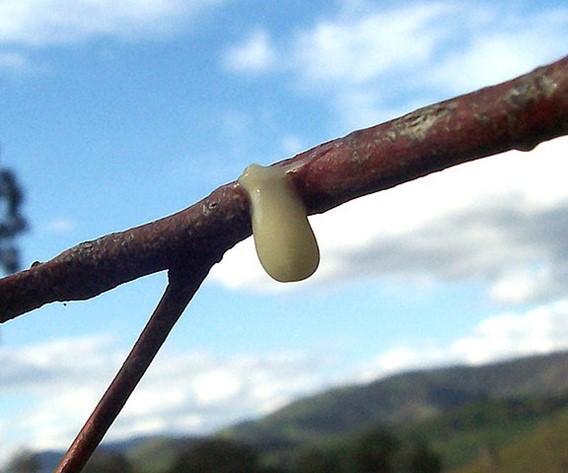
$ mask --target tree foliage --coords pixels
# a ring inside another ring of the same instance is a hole
[[[83,473],[135,473],[125,456],[117,452],[103,451],[99,451],[92,456],[83,469]]]
[[[148,224],[77,245],[49,261],[0,280],[0,322],[4,322],[50,302],[89,299],[124,283],[158,271],[168,270],[169,281],[164,294],[141,335],[89,420],[80,432],[55,471],[59,473],[78,473],[100,442],[212,267],[223,258],[223,253],[251,234],[250,202],[243,190],[235,181],[220,187],[205,198],[184,210]],[[324,212],[358,197],[380,191],[449,167],[513,149],[529,151],[541,142],[568,134],[568,57],[512,80],[422,108],[397,119],[354,132],[301,153],[277,166],[294,166],[289,176],[310,215]],[[18,217],[22,195],[12,173],[2,176],[2,200],[6,202],[7,223],[2,229],[8,239],[25,229],[25,221]],[[2,249],[2,265],[14,269],[18,262],[18,253],[12,245]]]
[[[425,440],[418,438],[404,439],[396,436],[392,431],[378,427],[363,434],[356,440],[353,450],[353,467],[354,473],[440,473],[442,469],[442,461],[440,455],[433,451]]]
[[[338,473],[343,471],[339,458],[335,455],[316,449],[302,451],[296,461],[296,468],[294,469],[294,473]]]
[[[20,450],[13,455],[8,462],[5,468],[6,473],[36,473],[40,471],[41,464],[40,463],[38,454],[28,450]]]
[[[21,213],[21,207],[23,200],[23,191],[13,171],[6,168],[0,168],[0,270],[9,273],[16,272],[20,267],[20,254],[15,242],[15,237],[27,229],[27,223]]]
[[[356,443],[354,450],[354,461],[357,473],[395,473],[395,459],[400,447],[400,442],[391,432],[380,428],[376,428],[361,436]]]
[[[199,442],[180,455],[175,463],[171,473],[261,473],[262,471],[258,464],[258,456],[250,447],[232,442],[228,440],[218,439],[206,439]]]
[[[412,447],[408,462],[407,469],[408,473],[440,473],[442,470],[442,462],[440,456],[431,450],[424,441],[419,441]]]
[[[83,473],[134,473],[133,469],[126,457],[122,454],[117,452],[103,451],[99,451],[93,455],[83,470]]]

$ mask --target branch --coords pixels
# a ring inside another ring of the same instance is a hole
[[[420,109],[402,117],[320,145],[280,164],[294,162],[300,165],[289,174],[311,214],[321,213],[357,197],[379,191],[451,166],[513,149],[528,151],[543,141],[568,134],[568,56],[556,62],[510,81]],[[88,299],[129,281],[151,273],[184,265],[187,271],[199,271],[201,265],[210,265],[220,260],[225,252],[251,233],[248,200],[245,193],[235,181],[217,189],[204,199],[181,212],[154,222],[77,245],[51,260],[0,280],[0,323],[51,302]]]
[[[75,473],[81,471],[126,403],[129,397],[141,379],[169,334],[209,271],[208,265],[201,265],[202,270],[196,273],[181,273],[171,271],[169,275],[169,283],[163,296],[151,317],[125,361],[96,407],[61,460],[54,473]]]

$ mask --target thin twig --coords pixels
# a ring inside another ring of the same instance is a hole
[[[245,194],[235,181],[216,190],[208,197],[179,213],[145,225],[77,245],[46,263],[34,264],[30,269],[0,280],[0,323],[51,302],[88,299],[128,281],[161,270],[170,269],[170,282],[160,302],[128,357],[99,403],[57,468],[56,473],[76,473],[81,470],[126,402],[211,267],[230,248],[250,234],[249,205]],[[318,146],[284,162],[298,164],[290,174],[310,214],[323,212],[357,197],[385,189],[451,166],[512,149],[529,150],[539,143],[568,133],[568,57],[511,81],[430,106],[377,126],[354,132],[345,137]]]
[[[137,341],[117,374],[89,418],[84,425],[56,468],[55,473],[79,473],[85,465],[122,409],[131,394],[141,379],[175,324],[179,319],[186,307],[206,276],[208,271],[201,270],[197,275],[194,271],[190,274],[186,271],[170,271],[169,278],[169,283],[163,296]]]
[[[451,166],[513,149],[530,150],[539,143],[568,133],[568,57],[513,80],[421,109],[392,121],[352,133],[345,137],[318,146],[286,161],[300,164],[292,173],[292,179],[310,213],[320,213],[360,196],[379,191]],[[170,268],[177,261],[183,259],[198,272],[202,255],[214,254],[217,258],[251,233],[247,196],[235,181],[214,191],[211,195],[181,212],[154,222],[77,245],[51,260],[0,280],[0,323],[51,302],[88,299],[141,276]]]

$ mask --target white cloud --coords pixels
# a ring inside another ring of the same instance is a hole
[[[477,325],[472,332],[445,345],[433,341],[420,343],[413,346],[398,347],[380,355],[376,360],[363,368],[361,372],[361,380],[368,381],[404,370],[428,368],[454,364],[476,365],[523,356],[548,353],[568,349],[568,299],[564,299],[521,313],[505,313],[488,318]]]
[[[241,42],[230,47],[225,53],[223,57],[224,66],[231,71],[255,74],[265,71],[273,67],[276,61],[276,53],[272,45],[267,31],[261,29],[257,29]]]
[[[107,436],[107,440],[116,440],[144,434],[177,433],[205,433],[237,421],[273,412],[296,398],[327,388],[332,380],[325,376],[331,360],[295,353],[283,353],[264,356],[240,354],[229,356],[187,352],[162,356],[151,368],[129,401]],[[61,449],[67,446],[91,411],[124,357],[124,353],[116,349],[111,338],[98,336],[72,339],[16,348],[3,347],[0,351],[0,362],[3,367],[0,388],[0,397],[10,402],[0,402],[0,432],[5,440],[0,447],[0,463],[19,446],[40,449]],[[367,381],[403,370],[438,366],[458,363],[478,364],[512,357],[565,349],[568,344],[568,317],[568,298],[521,313],[503,313],[482,321],[471,332],[445,344],[436,341],[420,342],[410,346],[399,346],[385,352],[353,373],[342,375],[344,381]]]
[[[112,440],[150,433],[204,433],[236,421],[270,412],[299,396],[313,391],[322,385],[322,367],[328,362],[301,354],[276,354],[263,357],[253,355],[216,356],[208,353],[180,353],[176,355],[163,356],[154,363],[126,406],[106,438]],[[0,447],[0,462],[18,446],[40,449],[61,449],[67,446],[92,410],[126,354],[116,348],[111,338],[98,336],[56,341],[37,345],[0,349],[0,399],[9,400],[0,404],[0,432],[6,440]]]
[[[422,101],[407,103],[401,102],[401,92],[404,87],[409,88],[413,78],[431,65],[444,31],[443,25],[454,8],[449,4],[438,2],[426,5],[422,4],[406,5],[395,8],[378,8],[367,4],[362,15],[359,7],[355,8],[360,14],[345,13],[351,8],[344,8],[337,16],[320,21],[312,28],[298,32],[292,40],[287,55],[283,56],[282,69],[286,60],[294,81],[303,92],[320,96],[330,103],[343,126],[339,130],[348,130],[370,125],[408,111],[415,105],[425,105]]]
[[[276,291],[289,290],[300,284],[324,287],[345,280],[361,278],[386,278],[417,282],[422,280],[453,281],[474,280],[487,286],[487,295],[502,303],[517,303],[567,295],[568,289],[563,283],[568,272],[568,250],[564,231],[568,223],[568,189],[564,180],[565,159],[568,152],[568,137],[541,144],[531,153],[511,152],[453,168],[343,205],[322,215],[311,217],[321,251],[321,265],[315,275],[307,281],[291,285],[284,285],[271,281],[257,262],[252,239],[237,245],[212,272],[210,279],[234,289],[247,289],[253,291]]]
[[[554,280],[561,277],[561,281],[567,280],[560,271],[548,264],[541,264],[531,268],[528,263],[525,268],[518,269],[517,271],[505,272],[491,285],[489,292],[490,296],[495,300],[506,303],[519,304],[537,299],[544,299],[550,296],[554,296],[557,291],[559,281]]]
[[[443,55],[440,61],[430,67],[425,76],[428,80],[451,93],[464,93],[485,86],[504,81],[528,72],[532,69],[563,57],[567,52],[565,45],[568,41],[568,9],[564,8],[536,11],[531,14],[529,22],[526,15],[519,13],[508,14],[506,19],[496,10],[485,7],[482,19],[478,18],[476,30],[466,37],[455,51]]]
[[[450,352],[453,356],[473,364],[479,364],[498,359],[508,358],[521,355],[547,353],[565,348],[568,344],[568,311],[568,298],[536,309],[523,314],[506,313],[486,320],[479,324],[472,334],[453,343],[450,348]]]
[[[47,47],[79,44],[89,41],[101,39],[111,39],[125,41],[138,41],[142,39],[162,38],[179,31],[182,27],[190,25],[208,9],[227,0],[127,0],[123,1],[101,0],[79,0],[71,2],[64,0],[2,0],[0,4],[0,72],[10,72],[19,74],[45,68],[34,63],[32,56],[34,50]]]
[[[112,340],[104,335],[63,340],[16,348],[0,347],[0,399],[8,400],[0,403],[0,432],[5,433],[0,450],[0,464],[19,446],[27,446],[40,449],[61,448],[64,442],[69,442],[77,431],[81,419],[85,419],[99,398],[106,383],[120,364],[121,355],[108,349],[112,346]]]
[[[56,218],[39,224],[38,229],[42,232],[59,235],[70,233],[74,231],[78,228],[78,223],[68,218]]]
[[[108,369],[98,353],[106,350],[112,341],[106,337],[84,337],[71,340],[61,340],[13,350],[9,350],[5,348],[0,349],[0,354],[3,368],[0,374],[0,393],[10,391],[14,389],[33,388],[39,391],[43,388],[56,385],[83,370],[89,370],[95,377],[102,373],[104,375]],[[71,352],[81,353],[80,359],[68,356]]]
[[[189,1],[171,0],[127,0],[119,2],[108,0],[81,0],[70,2],[63,0],[5,0],[0,3],[0,44],[23,47],[41,47],[62,44],[72,44],[100,37],[107,37],[131,40],[146,36],[162,35],[176,29],[181,21],[188,21],[208,7],[221,3],[221,0],[193,0]]]
[[[289,73],[289,79],[305,93],[318,96],[331,105],[343,126],[340,131],[368,126],[437,100],[509,79],[565,55],[568,41],[568,9],[564,7],[536,7],[529,11],[521,9],[512,11],[509,3],[483,2],[474,6],[446,1],[427,3],[415,2],[385,6],[363,1],[349,2],[341,1],[335,13],[316,21],[313,26],[286,32],[286,37],[278,42],[278,48],[269,41],[269,33],[264,30],[256,31],[241,45],[234,47],[230,56],[232,69],[239,72],[264,70],[278,56],[278,70]]]
[[[29,59],[23,54],[18,52],[8,51],[0,52],[0,71],[5,70],[21,73],[25,72],[30,69]]]
[[[363,84],[375,80],[378,76],[421,64],[429,60],[436,43],[437,30],[433,26],[448,11],[447,7],[435,4],[405,6],[399,9],[370,12],[366,15],[354,18],[340,18],[319,22],[313,29],[301,32],[295,39],[293,60],[301,71],[304,79],[316,87],[322,84]]]
[[[280,146],[284,154],[288,156],[292,156],[297,154],[305,150],[305,146],[300,138],[294,135],[288,135],[283,138]]]

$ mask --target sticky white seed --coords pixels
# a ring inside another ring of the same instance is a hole
[[[255,164],[248,166],[238,180],[239,184],[246,190],[250,198],[252,226],[256,251],[262,266],[271,277],[280,282],[291,282],[305,279],[314,273],[319,263],[319,250],[315,236],[308,220],[305,206],[286,175],[287,167],[265,167]]]

